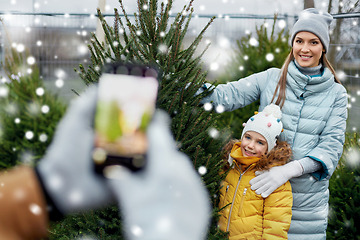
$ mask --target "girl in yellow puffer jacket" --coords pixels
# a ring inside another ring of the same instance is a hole
[[[257,114],[250,118],[244,126],[242,134],[241,141],[232,140],[224,147],[225,151],[225,160],[227,159],[231,167],[226,178],[223,182],[220,192],[220,199],[219,208],[222,209],[219,224],[220,229],[229,233],[229,239],[233,240],[244,239],[248,240],[251,239],[287,239],[287,233],[289,229],[291,220],[292,197],[291,184],[287,182],[274,191],[270,196],[264,198],[251,189],[249,181],[256,176],[256,171],[266,171],[273,167],[283,165],[290,160],[292,153],[290,146],[287,142],[276,142],[278,135],[282,132],[281,113],[280,109],[277,105],[271,104],[264,108],[263,112]]]

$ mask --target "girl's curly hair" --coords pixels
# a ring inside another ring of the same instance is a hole
[[[222,153],[221,160],[227,164],[224,164],[224,169],[225,171],[229,169],[230,168],[230,164],[228,162],[229,154],[230,154],[233,147],[235,143],[239,142],[241,140],[235,139],[231,139],[222,149]]]
[[[277,143],[275,147],[267,153],[263,155],[257,163],[255,167],[255,170],[269,170],[271,167],[283,165],[290,161],[290,160],[292,156],[292,150],[289,144],[285,141],[277,141]]]

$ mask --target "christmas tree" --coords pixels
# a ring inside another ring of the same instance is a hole
[[[218,210],[218,199],[219,183],[224,177],[224,173],[222,173],[223,163],[220,159],[222,145],[227,139],[226,130],[219,130],[215,128],[217,113],[205,110],[199,106],[200,98],[210,92],[205,90],[204,95],[194,96],[198,89],[204,84],[207,72],[202,70],[201,53],[198,57],[194,55],[204,33],[214,19],[213,17],[190,45],[185,48],[183,44],[193,14],[192,1],[184,7],[182,12],[177,14],[171,22],[170,12],[173,1],[169,0],[166,4],[162,2],[159,9],[157,1],[153,0],[148,1],[138,0],[138,12],[134,14],[135,23],[131,22],[130,18],[126,12],[121,0],[119,0],[123,16],[122,18],[116,8],[114,12],[114,23],[111,27],[98,9],[98,13],[105,35],[105,42],[100,42],[93,33],[90,48],[92,64],[86,69],[80,63],[79,70],[75,69],[87,85],[98,82],[104,63],[125,62],[132,62],[155,66],[160,70],[157,107],[166,111],[172,117],[171,128],[179,149],[190,157],[195,169],[198,170],[209,192],[213,208],[213,219],[208,234],[208,239],[225,239],[226,234],[220,231],[217,226]],[[108,214],[109,209],[104,209],[94,213],[71,216],[56,225],[52,229],[52,240],[66,237],[101,235],[101,239],[121,239],[120,233],[121,225],[118,218],[112,214]],[[101,227],[97,224],[102,221]]]
[[[5,169],[21,163],[33,165],[41,158],[50,142],[55,128],[65,111],[65,104],[55,95],[46,90],[39,75],[39,70],[34,59],[24,45],[19,51],[15,48],[6,51],[5,61],[1,63],[6,76],[1,76],[0,94],[0,169]]]
[[[328,222],[327,239],[360,239],[360,232],[358,227],[360,223],[360,151],[359,136],[356,132],[352,135],[346,133],[346,141],[344,145],[344,152],[334,173],[330,180],[329,187],[330,193],[329,206],[330,210]]]
[[[256,37],[254,37],[250,34],[237,41],[237,47],[234,51],[234,54],[225,69],[223,74],[219,76],[218,83],[224,83],[241,79],[255,73],[261,72],[273,67],[281,68],[287,56],[290,51],[290,47],[288,43],[289,33],[283,29],[277,33],[275,33],[275,29],[277,21],[277,15],[275,15],[270,35],[268,33],[268,29],[266,23],[262,24],[259,28],[256,26]],[[259,106],[259,101],[255,101],[247,106],[234,111],[222,113],[217,124],[218,128],[223,128],[229,126],[232,132],[233,138],[240,138],[243,129],[242,124],[254,114],[254,111],[257,111]]]

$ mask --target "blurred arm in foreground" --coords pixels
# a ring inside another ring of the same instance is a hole
[[[115,172],[111,179],[103,178],[94,172],[91,154],[94,142],[93,122],[96,102],[96,86],[88,90],[83,96],[72,103],[67,113],[58,126],[52,142],[43,158],[35,169],[25,166],[19,166],[0,174],[0,240],[39,239],[47,236],[48,221],[60,219],[64,215],[75,212],[83,212],[103,207],[117,201],[123,213],[124,229],[127,239],[176,239],[199,240],[205,238],[210,216],[210,205],[207,192],[188,157],[176,149],[174,140],[169,129],[169,117],[163,112],[157,110],[148,129],[147,134],[149,141],[148,162],[145,168],[137,173],[133,173],[126,169],[122,168]]]

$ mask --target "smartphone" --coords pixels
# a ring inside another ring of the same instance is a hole
[[[143,169],[146,165],[146,155],[148,144],[146,134],[146,130],[150,122],[155,109],[158,88],[157,73],[156,69],[134,64],[128,64],[116,63],[118,64],[105,65],[104,70],[99,79],[98,86],[98,95],[94,126],[95,136],[94,148],[92,156],[95,164],[95,171],[107,178],[112,168],[118,166],[125,167],[132,171],[137,171]]]

